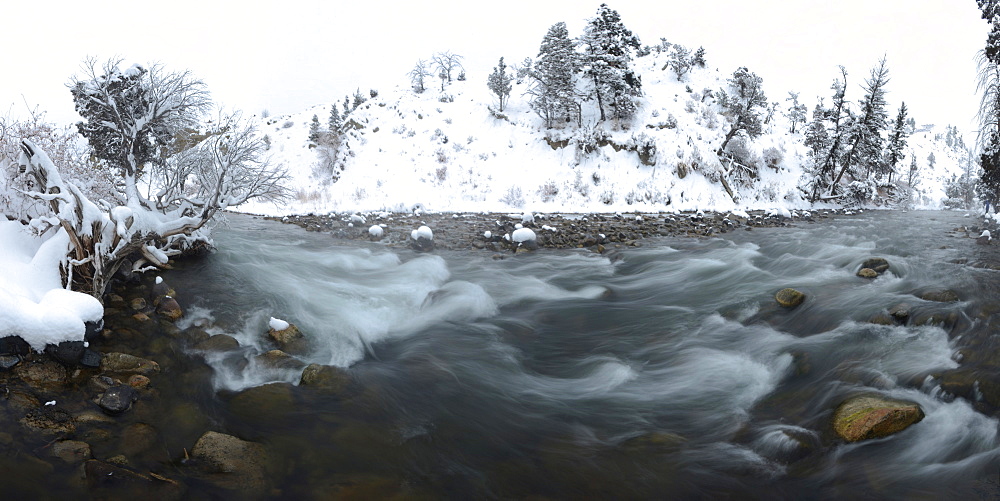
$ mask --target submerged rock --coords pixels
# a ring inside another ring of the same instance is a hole
[[[232,336],[225,334],[217,334],[219,335],[214,335],[205,340],[198,343],[193,346],[194,349],[204,351],[231,351],[239,348],[239,342]]]
[[[836,432],[840,437],[849,442],[855,442],[861,440],[880,438],[899,432],[920,421],[924,418],[924,413],[917,403],[895,400],[873,395],[865,395],[851,398],[840,405],[834,413],[833,425]]]
[[[798,306],[805,300],[805,294],[795,289],[790,288],[786,288],[779,291],[775,294],[775,299],[781,306],[791,308]]]
[[[221,487],[233,490],[261,493],[266,487],[265,456],[266,452],[263,445],[242,440],[236,437],[212,431],[208,431],[200,437],[190,453],[198,461],[205,472],[211,474],[207,479]]]
[[[157,362],[145,359],[124,353],[112,352],[104,355],[100,364],[101,370],[105,372],[111,372],[148,375],[159,372],[160,368]]]
[[[137,398],[137,394],[131,386],[118,384],[107,389],[101,396],[98,401],[98,405],[109,415],[118,415],[128,410]]]
[[[52,444],[51,451],[52,456],[60,459],[67,463],[73,464],[82,462],[91,458],[91,446],[85,442],[72,440],[63,440]]]
[[[937,289],[923,292],[919,297],[925,301],[942,302],[957,302],[961,300],[955,291],[947,289]]]
[[[331,366],[316,364],[309,364],[303,371],[300,381],[300,385],[307,386],[312,386],[334,391],[338,393],[347,389],[351,382],[350,375],[342,369]]]

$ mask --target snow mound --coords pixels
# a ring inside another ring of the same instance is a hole
[[[269,324],[270,328],[276,331],[282,331],[289,328],[290,324],[286,321],[272,317],[270,317]]]
[[[525,228],[521,228],[516,230],[515,230],[511,236],[511,238],[514,242],[519,243],[535,241],[536,239],[536,234],[531,229]]]

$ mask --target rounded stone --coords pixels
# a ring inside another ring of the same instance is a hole
[[[878,277],[878,272],[870,268],[862,268],[858,271],[857,276],[864,278],[868,278],[870,279]]]
[[[877,396],[866,395],[851,398],[842,403],[834,413],[833,425],[836,432],[840,437],[849,442],[855,442],[860,440],[880,438],[899,432],[922,420],[925,414],[917,403],[900,401]]]
[[[111,415],[121,414],[129,409],[136,398],[135,390],[128,386],[124,385],[117,385],[108,388],[100,398],[98,404],[105,412]]]
[[[866,260],[862,263],[861,268],[868,268],[873,270],[877,273],[882,273],[888,270],[890,266],[887,260],[883,258],[879,257],[874,257]]]
[[[791,308],[798,306],[805,300],[805,294],[793,288],[786,288],[779,291],[775,294],[775,299],[781,306]]]

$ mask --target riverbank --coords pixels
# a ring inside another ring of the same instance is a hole
[[[412,237],[412,231],[426,225],[433,233],[433,248],[448,250],[484,250],[496,252],[515,251],[519,245],[511,237],[516,230],[522,227],[531,229],[535,236],[535,248],[563,249],[586,248],[603,253],[605,249],[641,246],[643,239],[654,237],[705,237],[718,236],[734,231],[751,231],[755,228],[788,226],[799,223],[811,224],[836,216],[850,216],[858,212],[831,209],[815,211],[760,211],[716,213],[710,212],[586,214],[482,213],[388,213],[308,215],[296,215],[264,218],[298,226],[310,231],[329,233],[336,239],[376,241],[391,247],[420,247]],[[373,225],[380,228],[374,237],[370,231]]]

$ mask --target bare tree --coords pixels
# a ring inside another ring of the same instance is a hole
[[[432,63],[435,69],[439,74],[443,74],[442,80],[446,80],[448,84],[452,82],[452,71],[462,69],[464,69],[461,63],[463,57],[448,51],[436,53],[432,58]]]
[[[30,140],[21,141],[20,169],[32,178],[34,189],[25,194],[46,204],[50,212],[32,220],[32,227],[42,234],[52,229],[66,234],[69,245],[63,271],[67,284],[78,290],[100,297],[115,272],[133,257],[135,271],[168,266],[168,257],[212,242],[207,224],[219,211],[255,198],[278,201],[289,195],[282,185],[286,172],[269,166],[263,156],[267,141],[236,115],[222,117],[207,131],[198,131],[199,118],[210,104],[205,86],[185,73],[166,73],[156,66],[149,70],[135,65],[122,73],[114,60],[103,65],[104,73],[97,75],[92,60],[84,68],[91,70],[92,79],[74,78],[72,88],[78,110],[86,120],[77,126],[89,141],[96,157],[124,181],[117,201],[93,201],[74,183],[63,179],[59,169],[42,148]],[[147,188],[145,194],[140,194],[140,186]]]
[[[425,83],[425,78],[431,75],[428,69],[426,61],[422,60],[418,60],[418,61],[408,74],[415,92],[420,93],[424,92],[426,90]]]

